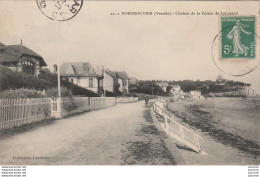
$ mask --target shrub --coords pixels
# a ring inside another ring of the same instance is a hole
[[[44,95],[35,90],[27,89],[21,88],[23,89],[15,89],[17,90],[9,89],[2,92],[0,92],[0,97],[1,99],[18,98],[41,98],[45,97]]]
[[[13,71],[7,67],[0,65],[0,92],[4,90],[13,89],[19,89],[24,88],[38,90],[52,90],[54,91],[50,91],[50,95],[58,95],[54,93],[57,86],[57,74],[51,73],[50,71],[46,70],[42,70],[41,74],[37,77],[34,76],[26,73]],[[65,80],[61,80],[61,87],[65,87],[69,90],[70,90],[73,95],[77,95],[91,97],[96,97],[100,96],[98,94],[94,92],[81,87],[70,82]]]
[[[104,96],[109,97],[116,97],[116,94],[112,92],[109,91],[105,91],[106,95]]]
[[[57,87],[55,88],[54,88],[46,90],[46,96],[49,97],[58,97],[58,91]],[[69,89],[65,88],[66,87],[61,87],[61,97],[68,97],[72,95]]]

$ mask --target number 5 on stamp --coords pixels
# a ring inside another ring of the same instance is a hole
[[[221,60],[238,59],[255,59],[256,56],[255,51],[255,17],[253,16],[239,16],[234,17],[221,17],[221,47]]]

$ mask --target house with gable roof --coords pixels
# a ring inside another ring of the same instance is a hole
[[[40,74],[40,69],[45,66],[47,66],[47,65],[42,56],[41,56],[27,47],[21,44],[17,45],[6,45],[2,43],[0,43],[0,64],[6,66],[14,71],[17,71],[27,73],[32,75],[37,76]]]
[[[156,81],[155,84],[161,87],[161,88],[165,93],[167,90],[168,82],[166,81]]]
[[[119,85],[119,91],[123,93],[123,94],[128,93],[129,93],[129,79],[130,81],[129,77],[125,71],[120,71],[122,72],[116,72],[117,76],[117,81]]]
[[[103,79],[104,87],[104,92],[108,91],[113,93],[115,90],[115,85],[117,82],[117,76],[116,72],[114,72],[108,69],[105,69],[104,72],[103,77],[104,75],[104,81]]]
[[[102,77],[102,72],[98,71],[96,72],[92,65],[88,62],[64,62],[60,67],[60,74],[63,79],[67,79],[71,82],[96,93],[102,94],[103,86],[102,80],[103,76]]]

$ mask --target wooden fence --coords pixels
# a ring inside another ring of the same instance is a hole
[[[50,118],[59,118],[81,112],[100,109],[108,107],[115,105],[116,99],[113,97],[73,97],[67,98],[30,98],[8,99],[0,99],[0,130],[6,129],[30,123],[39,121]]]
[[[49,99],[47,98],[21,98],[17,99],[0,99],[0,130],[14,127],[19,126],[30,123],[39,121],[50,118],[51,108],[51,103]]]
[[[199,139],[204,139],[198,135],[194,132],[192,131],[180,124],[172,118],[170,114],[165,111],[165,104],[166,102],[162,100],[161,100],[154,102],[153,108],[154,112],[163,117],[164,117],[164,126],[166,133],[175,139],[182,143],[186,145],[195,151],[204,155],[206,155],[206,153],[201,150]]]

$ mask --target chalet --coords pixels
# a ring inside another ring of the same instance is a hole
[[[117,81],[119,85],[119,91],[123,93],[123,94],[128,93],[129,93],[129,77],[126,72],[122,71],[123,72],[116,72],[117,77]]]
[[[103,87],[102,78],[102,73],[99,72],[101,71],[96,71],[99,73],[97,73],[91,64],[87,62],[65,62],[67,63],[63,63],[60,67],[60,72],[61,76],[63,79],[67,79],[71,82],[96,93],[102,94]]]
[[[44,60],[41,56],[25,46],[21,44],[17,45],[5,45],[2,43],[0,43],[0,64],[6,66],[14,71],[17,71],[26,73],[31,74],[37,77],[40,73],[40,69],[45,66],[47,66],[46,62]]]
[[[155,84],[161,87],[164,92],[168,91],[167,90],[168,82],[166,81],[156,81]]]

